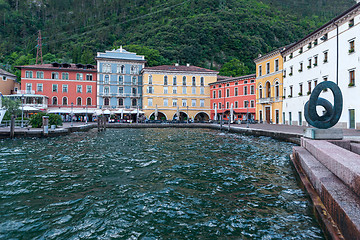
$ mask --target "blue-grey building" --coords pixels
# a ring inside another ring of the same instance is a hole
[[[97,63],[97,100],[98,108],[103,109],[107,109],[115,111],[137,109],[137,108],[142,109],[142,77],[140,73],[146,62],[144,56],[138,55],[127,51],[121,47],[120,49],[104,52],[106,53],[98,52],[96,57]]]

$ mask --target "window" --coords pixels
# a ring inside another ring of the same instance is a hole
[[[218,93],[218,98],[221,98],[222,96],[221,97],[222,93],[221,95],[221,90],[219,90]]]
[[[270,62],[266,63],[266,73],[269,74],[270,72],[270,63],[268,63]]]
[[[135,85],[137,84],[137,78],[138,77],[134,76],[132,78],[132,84]]]
[[[299,54],[303,53],[303,48],[302,46],[299,50]]]
[[[177,85],[177,77],[175,76],[173,76],[173,85]]]
[[[92,100],[89,96],[86,100],[86,104],[87,106],[91,106],[92,104]]]
[[[43,84],[37,84],[37,91],[39,92],[43,92]]]
[[[279,96],[279,82],[275,82],[275,97],[278,98]]]
[[[204,87],[200,87],[200,94],[203,95],[205,94],[205,92],[204,89],[205,91]]]
[[[255,89],[254,85],[251,85],[250,88],[250,94],[253,94],[251,95],[255,94]]]
[[[62,80],[69,80],[69,73],[62,73]]]
[[[152,85],[152,75],[149,75],[148,78],[148,84]]]
[[[244,101],[244,106],[245,108],[249,107],[249,102],[248,101]]]
[[[187,100],[186,99],[182,99],[182,106],[185,107],[187,106]]]
[[[183,76],[183,86],[186,86],[186,76]]]
[[[1,77],[3,78],[3,81],[6,81],[7,80],[6,76]]]
[[[312,60],[313,59],[308,59],[308,64],[307,68],[310,69],[311,68]]]
[[[200,107],[205,107],[205,101],[202,99],[200,99]]]
[[[194,77],[192,77],[192,86],[196,86],[196,78]]]
[[[173,94],[177,94],[177,87],[173,87]]]
[[[234,103],[234,107],[235,109],[238,108],[238,101],[235,101]]]
[[[229,102],[226,102],[226,108],[229,109],[230,107],[229,106]]]
[[[153,92],[153,88],[154,87],[150,86],[148,87],[147,88],[147,93],[151,93],[149,94],[155,93]]]
[[[165,86],[168,85],[168,77],[166,76],[164,76],[164,84]]]
[[[148,106],[153,106],[153,99],[152,98],[148,98]]]
[[[260,85],[259,88],[259,98],[263,98],[262,85]]]
[[[137,93],[137,89],[136,88],[132,88],[132,93],[134,97]]]
[[[163,101],[163,105],[166,106],[168,106],[168,99],[164,99]]]
[[[52,100],[52,105],[57,105],[58,104],[58,100],[57,97],[53,97]]]
[[[168,94],[168,87],[166,86],[165,85],[163,90],[164,94]]]
[[[313,64],[315,68],[318,64],[318,56],[314,56],[314,64]]]
[[[93,79],[93,75],[91,74],[86,74],[86,80],[88,81],[92,81]]]
[[[77,93],[82,93],[82,85],[77,85]]]
[[[177,106],[177,99],[173,99],[172,102],[172,106],[175,107]]]
[[[58,92],[58,85],[57,84],[53,84],[52,87],[52,92]]]
[[[123,106],[124,104],[124,99],[123,98],[119,98],[118,100],[118,104],[119,106]]]
[[[221,109],[222,105],[219,101],[219,109]]]
[[[328,61],[328,51],[327,51],[325,52],[324,53],[324,61],[322,62],[327,63]]]
[[[308,81],[308,95],[310,95],[312,90],[311,81]]]
[[[247,84],[249,82],[246,80],[245,79],[244,84]]]
[[[349,86],[354,86],[355,84],[355,70],[350,70],[349,73]]]
[[[213,93],[213,97],[215,100],[216,96],[216,91],[211,92]]]
[[[196,99],[192,99],[191,103],[192,101],[191,105],[192,107],[196,107]]]
[[[119,63],[117,66],[117,71],[115,72],[120,73],[121,73],[121,65]]]
[[[239,82],[235,82],[234,86],[235,84],[237,87],[238,83]]]
[[[123,64],[121,67],[121,73],[124,74],[125,72],[125,66]]]
[[[230,97],[230,89],[226,89],[226,97]]]
[[[186,91],[187,88],[186,87],[182,87],[182,94],[186,94],[187,90]]]
[[[66,106],[67,104],[68,106],[68,101],[67,97],[63,97],[62,101],[62,105]]]
[[[301,82],[299,85],[299,91],[298,95],[301,96],[303,95],[303,85]]]
[[[41,79],[45,78],[44,77],[44,73],[39,71],[37,71],[36,74],[36,78]]]
[[[354,19],[350,19],[352,20],[349,20],[349,28],[350,28],[354,26]]]
[[[286,88],[284,88],[283,91],[283,96],[286,97]]]
[[[110,105],[110,101],[109,98],[104,98],[104,104],[105,106],[109,106]]]
[[[255,107],[255,103],[254,100],[251,100],[250,103],[250,107],[253,108]]]
[[[76,76],[76,80],[83,80],[83,74],[81,73],[77,73]]]
[[[137,106],[137,99],[132,99],[132,106],[135,107]]]
[[[204,77],[201,77],[200,80],[200,85],[203,86],[204,86]]]
[[[123,94],[124,92],[124,88],[123,87],[119,87],[118,90],[119,94]]]
[[[300,62],[300,65],[299,72],[302,72],[303,70],[303,62]]]
[[[112,72],[111,71],[111,64],[103,64],[103,72],[108,73]]]
[[[51,74],[52,78],[53,79],[58,79],[59,78],[59,74],[56,72],[52,72],[52,76]]]
[[[192,94],[196,94],[196,87],[192,87]]]
[[[290,71],[289,76],[292,76],[293,74],[293,66],[290,66]]]
[[[351,53],[355,52],[355,40],[353,39],[354,40],[350,40],[349,43],[349,53]]]
[[[26,71],[25,73],[25,77],[28,78],[33,78],[33,72],[31,71]]]
[[[92,86],[88,85],[87,84],[87,88],[86,92],[88,93],[92,93]]]
[[[63,93],[67,93],[68,91],[68,86],[69,85],[66,84],[62,85],[62,91]]]
[[[119,84],[123,84],[123,76],[119,76]]]
[[[262,66],[260,66],[262,65],[258,66],[258,75],[261,76],[262,76]]]
[[[109,87],[104,87],[104,94],[109,94]]]
[[[105,75],[104,82],[106,84],[110,83],[109,82],[109,75]]]
[[[293,86],[288,87],[290,88],[290,97],[294,96],[293,95]]]
[[[234,88],[234,96],[238,96],[238,88]]]
[[[278,71],[279,69],[279,61],[277,58],[275,61],[275,71]]]
[[[248,95],[248,87],[246,86],[244,86],[244,95]]]

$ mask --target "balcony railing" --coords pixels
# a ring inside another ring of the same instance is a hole
[[[136,98],[140,98],[141,96],[140,94],[124,93],[98,93],[98,96],[109,97],[120,97],[124,98],[129,97]]]
[[[267,98],[262,98],[258,99],[258,103],[261,104],[268,104],[272,103],[274,98],[273,97],[269,97]]]

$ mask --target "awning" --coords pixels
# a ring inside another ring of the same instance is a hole
[[[110,110],[106,109],[107,110],[104,110],[103,114],[109,114],[107,115],[111,114]]]
[[[144,114],[146,113],[140,110],[138,111],[136,109],[134,110],[133,110],[129,113],[133,114],[137,114],[139,112],[139,114]]]
[[[49,108],[48,113],[63,113],[70,114],[71,112],[71,110],[69,109],[50,109]]]
[[[121,114],[123,111],[123,114],[127,114],[131,113],[131,111],[123,109],[119,109],[113,112],[113,113],[117,114]]]
[[[94,114],[95,112],[95,110],[93,109],[74,109],[73,112],[75,114]]]
[[[27,112],[37,112],[42,111],[38,109],[30,106],[25,106],[23,107],[19,107],[20,110],[23,110]]]

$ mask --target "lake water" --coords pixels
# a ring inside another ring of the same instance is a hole
[[[224,133],[215,130],[195,129],[109,129],[105,132],[99,133],[93,131],[46,139],[0,140],[0,239],[264,239],[325,239],[312,213],[311,205],[307,196],[297,183],[289,158],[293,145],[266,138]]]

